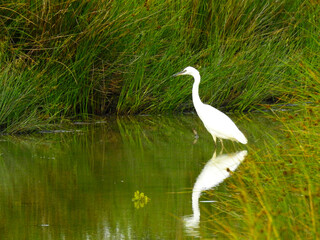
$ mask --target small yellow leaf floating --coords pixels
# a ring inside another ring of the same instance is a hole
[[[134,201],[134,207],[137,209],[142,208],[150,201],[150,197],[149,199],[145,194],[141,192],[141,193],[138,191],[137,190],[134,194],[134,198],[132,198],[133,203]]]

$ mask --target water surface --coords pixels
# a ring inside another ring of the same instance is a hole
[[[3,136],[0,141],[0,216],[1,226],[0,231],[1,239],[183,239],[189,237],[213,237],[217,236],[207,225],[205,220],[216,200],[201,197],[200,193],[215,186],[219,193],[228,194],[228,190],[223,185],[233,180],[232,171],[241,172],[242,166],[246,164],[246,156],[251,154],[244,145],[225,142],[225,150],[221,153],[220,144],[216,152],[211,136],[207,133],[199,119],[193,115],[187,116],[171,116],[159,117],[143,116],[128,118],[109,118],[104,121],[91,124],[78,123],[73,126],[57,127],[59,131],[20,136]],[[271,129],[277,124],[260,116],[233,117],[252,145],[257,144],[265,139],[258,130],[267,126]],[[143,192],[151,201],[138,203],[133,200],[135,191]],[[228,163],[228,157],[234,158],[237,153],[236,162]],[[200,181],[207,184],[203,187],[199,186]],[[223,162],[221,170],[216,168]],[[200,210],[199,205],[209,211]],[[194,209],[199,209],[199,213],[194,213]],[[195,130],[200,137],[195,137]],[[217,177],[212,180],[212,174]],[[204,175],[210,176],[205,180]],[[216,171],[221,172],[221,177]]]

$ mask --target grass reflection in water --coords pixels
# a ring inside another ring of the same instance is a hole
[[[141,238],[182,239],[186,234],[183,222],[181,218],[192,213],[191,192],[197,178],[214,151],[213,140],[195,115],[154,117],[150,116],[110,118],[104,124],[76,125],[76,131],[19,136],[2,136],[0,143],[0,219],[2,226],[0,233],[5,239],[19,239],[23,238],[42,239],[46,238],[57,239],[82,239],[88,237],[98,239]],[[231,166],[226,167],[225,173],[232,175],[211,190],[206,190],[199,198],[201,216],[196,234],[201,237],[226,237],[230,239],[283,239],[290,238],[313,239],[319,237],[316,230],[319,226],[319,148],[317,144],[319,133],[319,108],[309,107],[298,111],[279,112],[275,114],[249,115],[240,118],[232,117],[248,137],[249,143],[246,147],[226,141],[224,154],[240,152],[246,149],[249,153],[235,171]],[[131,200],[137,189],[151,199],[144,207],[137,210]],[[194,141],[193,129],[197,130],[198,140]],[[217,154],[221,147],[218,143]]]

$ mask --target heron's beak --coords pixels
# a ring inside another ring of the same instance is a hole
[[[171,76],[173,77],[180,76],[178,75],[183,75],[185,72],[185,70],[182,71],[177,73]]]

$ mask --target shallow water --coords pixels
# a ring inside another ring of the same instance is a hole
[[[170,116],[160,117],[142,116],[131,118],[112,118],[92,124],[77,123],[72,127],[56,128],[60,131],[47,131],[37,134],[25,136],[5,136],[0,139],[0,218],[1,224],[0,233],[1,239],[183,239],[187,237],[216,237],[204,221],[209,214],[201,208],[210,209],[215,200],[200,197],[200,192],[216,186],[220,193],[229,194],[221,182],[232,178],[232,172],[241,170],[241,165],[246,163],[247,150],[247,146],[226,141],[224,153],[220,154],[220,143],[216,152],[211,136],[207,133],[199,119],[193,115],[186,116]],[[261,116],[249,116],[240,118],[233,117],[248,138],[250,144],[258,144],[265,139],[258,129],[271,128],[275,123]],[[151,200],[139,199],[133,200],[136,190],[143,194]],[[194,129],[200,137],[196,139]]]

